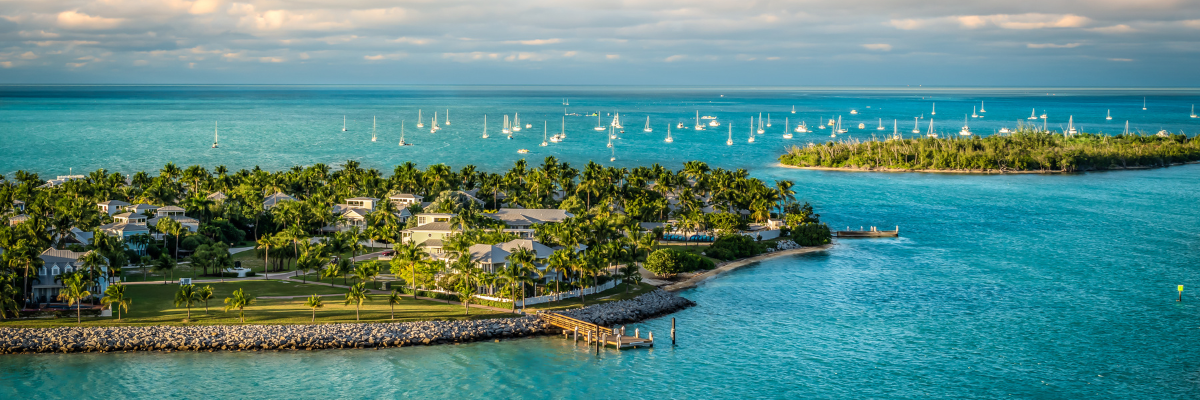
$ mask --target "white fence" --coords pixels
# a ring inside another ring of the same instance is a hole
[[[566,292],[534,297],[524,298],[524,305],[532,305],[551,302],[571,298],[581,297],[579,295],[590,295],[602,292],[614,288],[619,282],[616,280],[611,280],[608,282],[598,286],[574,290]],[[481,299],[498,302],[511,302],[511,300],[503,298],[481,295],[475,296]]]

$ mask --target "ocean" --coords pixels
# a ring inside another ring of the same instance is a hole
[[[842,116],[852,138],[870,138],[880,117],[908,122],[937,103],[935,126],[956,134],[971,106],[985,101],[987,117],[967,120],[977,133],[1014,125],[1034,107],[1046,110],[1050,127],[1070,116],[1086,131],[1121,132],[1126,118],[1136,130],[1196,133],[1198,120],[1187,116],[1198,91],[1134,89],[926,89],[447,87],[4,87],[0,89],[0,133],[4,150],[0,171],[31,170],[47,176],[103,168],[125,172],[158,168],[165,162],[274,169],[351,159],[388,172],[398,162],[473,164],[492,171],[508,167],[526,147],[531,163],[551,154],[578,167],[590,160],[627,167],[657,162],[676,168],[693,158],[726,168],[746,168],[758,178],[794,180],[799,199],[811,202],[832,227],[900,226],[900,239],[841,240],[828,252],[766,260],[680,293],[699,306],[629,327],[653,331],[660,344],[652,349],[599,352],[553,337],[401,349],[250,353],[37,354],[0,356],[0,398],[157,397],[274,398],[486,397],[507,398],[1193,398],[1200,392],[1200,250],[1200,165],[1160,169],[1057,175],[985,175],[811,171],[776,167],[784,146],[828,139],[816,133],[783,140],[781,122]],[[541,121],[556,129],[566,97],[568,113],[619,112],[626,131],[615,143],[615,162],[593,117],[567,117],[567,142],[539,148]],[[417,107],[426,115],[449,107],[452,124],[434,135],[413,127]],[[533,126],[510,141],[498,133],[501,116],[517,112]],[[753,144],[747,144],[749,116],[770,112],[773,126]],[[696,112],[717,117],[723,126],[700,132],[674,129],[675,122],[691,125]],[[221,122],[221,149],[210,149],[213,121]],[[678,321],[678,343],[666,342],[671,317]],[[370,142],[370,116],[379,116],[378,142]],[[412,146],[397,147],[401,119]],[[490,140],[480,139],[483,113],[488,113]],[[728,123],[734,124],[735,145],[724,145]],[[662,143],[668,123],[676,142]],[[1186,285],[1182,302],[1176,302],[1176,285]],[[341,115],[347,114],[349,132],[341,132]],[[641,132],[649,114],[654,132]]]

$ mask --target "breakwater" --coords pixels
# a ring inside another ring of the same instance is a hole
[[[303,350],[394,347],[456,343],[531,336],[554,333],[553,329],[534,316],[478,320],[426,321],[399,323],[360,323],[293,325],[240,325],[28,328],[0,328],[0,354],[142,351],[224,351]],[[595,305],[562,313],[598,324],[630,323],[665,314],[694,305],[691,301],[660,290],[632,299]]]

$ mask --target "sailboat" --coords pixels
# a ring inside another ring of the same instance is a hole
[[[1031,112],[1031,116],[1026,119],[1030,120],[1036,120],[1037,118],[1036,113],[1036,109],[1032,109]]]
[[[914,117],[914,128],[911,132],[915,134],[920,134],[919,125],[919,119],[918,117]]]
[[[487,133],[487,129],[486,113],[484,116],[483,130],[482,137],[483,139],[487,139],[489,136]]]
[[[345,132],[347,131],[346,122],[346,116],[344,115],[343,127],[342,131]]]
[[[1195,112],[1194,103],[1192,106],[1192,110],[1190,116],[1190,118],[1198,118],[1198,116]]]
[[[1107,120],[1112,120],[1111,114],[1111,110],[1107,110],[1106,119]],[[1193,117],[1194,118],[1195,118],[1194,114]]]
[[[449,114],[449,110],[447,108],[446,113],[445,120],[445,124],[446,126],[450,126]]]
[[[840,115],[837,120],[836,127],[836,128],[837,133],[844,133],[848,132],[848,129],[843,128],[842,125],[842,119]]]
[[[931,115],[936,115],[936,103],[932,103],[932,106]]]
[[[432,133],[436,133],[436,131],[440,129],[438,125],[437,117],[437,113],[435,111],[435,114],[431,120],[431,124],[430,131]]]
[[[565,116],[563,116],[562,119],[562,124],[560,128],[560,133],[550,137],[550,141],[556,143],[561,141],[563,136],[565,132]]]
[[[818,119],[818,125],[819,129],[824,129],[827,127],[821,122],[824,118],[823,116]]]
[[[373,116],[372,139],[371,137],[371,139],[372,143],[377,141],[376,130],[376,118],[377,117]]]
[[[597,112],[598,125],[594,129],[597,131],[603,131],[607,129],[605,126],[603,126],[599,112]]]
[[[1047,115],[1044,109],[1043,112],[1040,116],[1040,118],[1044,120],[1045,119],[1047,118]]]
[[[1073,115],[1069,117],[1068,128],[1067,134],[1071,135],[1075,135],[1077,133],[1076,129],[1073,125]]]
[[[615,147],[612,147],[610,142],[610,162],[615,162],[616,158],[615,157]]]
[[[507,134],[511,133],[509,121],[509,117],[505,114],[503,118],[502,133]]]
[[[933,119],[931,118],[929,122],[928,132],[927,132],[926,136],[930,138],[937,138],[938,136],[933,130]]]
[[[894,119],[892,140],[900,140],[903,138],[899,135],[898,130],[898,120]]]
[[[610,134],[608,140],[607,147],[611,148],[613,147],[613,143],[612,140],[615,135],[616,134],[612,134],[614,130],[610,126],[609,131],[610,129]]]
[[[759,118],[757,133],[761,134],[765,132],[762,126],[762,114],[760,113],[758,118]],[[751,127],[753,130],[753,117],[751,120]]]
[[[960,131],[960,135],[964,136],[968,136],[972,135],[968,125],[968,119],[965,115],[964,118],[964,125]]]
[[[1146,103],[1146,98],[1144,97],[1143,107],[1142,110],[1147,110]]]
[[[985,109],[984,108],[984,103],[982,100],[981,103],[979,110],[979,113],[986,113]]]
[[[796,112],[794,104],[791,111],[792,114],[795,114]]]
[[[546,121],[544,121],[544,135],[543,142],[539,145],[543,147],[548,146],[548,125]]]
[[[695,130],[705,130],[705,126],[701,124],[699,118],[698,111],[697,109],[696,114]]]
[[[620,122],[619,117],[619,113],[614,113],[614,118],[612,123],[611,123],[614,128],[617,129],[623,129],[623,127]]]
[[[562,105],[567,106],[569,106],[569,102],[568,99],[564,98]]]
[[[513,124],[510,128],[512,132],[516,132],[522,130],[519,118],[519,113],[514,113],[514,120]]]
[[[423,124],[423,118],[421,112],[422,112],[419,108],[418,113],[418,121],[417,126],[418,128],[422,128],[426,125]]]
[[[755,133],[753,121],[753,117],[751,117],[751,122],[750,127],[751,125],[750,134],[748,139],[748,143],[754,143],[755,139]],[[759,123],[761,129],[762,122],[761,117],[760,116]]]
[[[667,136],[665,140],[666,143],[671,143],[673,142],[673,138],[671,136],[670,126],[668,123],[667,128]]]
[[[410,143],[406,143],[404,139],[405,135],[405,132],[404,121],[402,121],[402,134],[399,142],[399,146],[403,147],[404,146],[408,146],[412,145]]]
[[[682,122],[678,122],[676,128],[679,129],[686,129],[683,123]]]
[[[885,128],[883,127],[881,117],[879,120],[879,127],[878,125],[877,130],[884,130]]]
[[[836,122],[833,118],[830,118],[828,121],[828,125],[830,126],[834,126]]]
[[[1000,134],[1006,134],[1012,132],[1009,128],[1005,127],[1002,127],[999,131]],[[1020,120],[1017,120],[1018,126],[1020,125]]]
[[[732,137],[732,124],[728,124],[728,138],[726,144],[730,146],[734,145],[733,144]]]
[[[218,122],[214,122],[214,143],[213,143],[211,148],[218,148],[219,146],[218,141],[219,143],[219,124]]]
[[[770,127],[772,126],[769,112],[767,115],[767,120],[766,127]]]
[[[977,113],[976,115],[976,110],[974,106],[973,107],[973,112],[971,116],[971,118],[977,118],[979,117]]]
[[[650,118],[651,117],[647,116],[646,127],[645,125],[644,132],[652,132],[652,130],[650,126]]]
[[[1128,119],[1125,124],[1123,135],[1128,135],[1129,133],[1129,124]]]
[[[788,118],[786,116],[785,119],[785,125],[783,138],[786,139],[790,139],[793,137],[792,133],[788,132],[788,127],[790,126],[790,122]]]

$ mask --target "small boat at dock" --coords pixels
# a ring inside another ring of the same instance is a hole
[[[895,230],[887,231],[878,230],[877,227],[870,227],[869,231],[860,226],[860,230],[850,230],[848,226],[846,231],[836,231],[834,236],[840,238],[874,238],[899,237],[899,230],[897,225]]]

